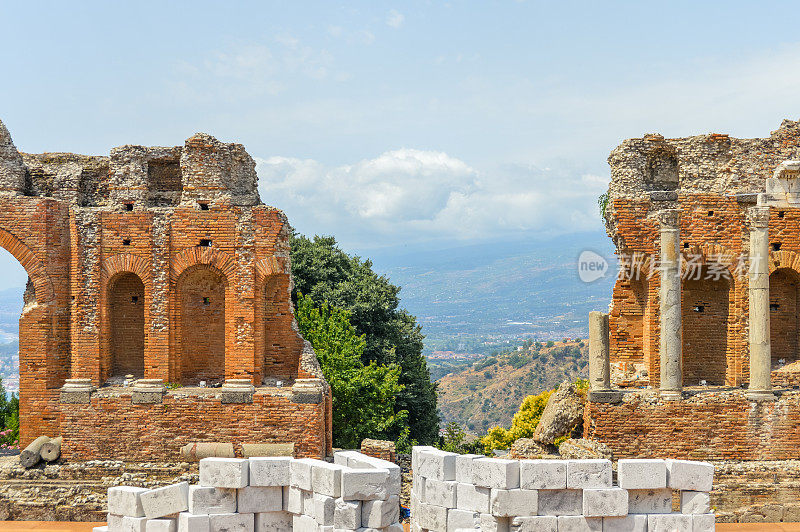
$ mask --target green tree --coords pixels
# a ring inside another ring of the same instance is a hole
[[[407,410],[396,410],[396,398],[403,387],[398,383],[400,368],[397,364],[379,365],[374,362],[364,365],[362,359],[365,342],[364,335],[359,335],[349,321],[347,312],[324,303],[316,308],[312,299],[299,293],[298,297],[297,320],[301,333],[313,346],[325,376],[333,391],[333,442],[336,447],[357,448],[364,438],[386,439],[390,434],[402,433],[407,424]]]
[[[528,438],[532,437],[549,398],[555,390],[549,390],[536,395],[527,396],[523,401],[518,412],[513,416],[511,429],[507,429],[497,426],[491,428],[481,440],[486,454],[490,454],[494,449],[508,449],[518,438]]]
[[[436,385],[431,381],[425,358],[422,354],[423,336],[415,317],[399,306],[399,288],[373,271],[371,262],[347,254],[337,246],[335,238],[316,236],[312,239],[294,233],[291,240],[292,273],[295,285],[293,296],[297,302],[297,292],[302,292],[318,306],[325,303],[348,312],[349,321],[359,335],[363,335],[365,340],[362,357],[364,364],[374,362],[380,365],[398,364],[401,369],[399,382],[404,388],[398,393],[394,412],[407,411],[410,437],[424,444],[433,444],[438,440],[439,420],[437,405]],[[389,434],[389,439],[399,439],[402,434],[398,432]]]
[[[4,387],[2,383],[2,377],[0,377],[0,447],[5,448],[10,447],[17,448],[19,441],[19,400],[17,394],[12,394],[10,399],[8,398]]]

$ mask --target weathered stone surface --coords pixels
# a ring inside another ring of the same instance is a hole
[[[628,515],[623,517],[607,517],[603,518],[603,532],[647,532],[647,515]]]
[[[715,528],[715,515],[711,513],[706,514],[700,514],[692,515],[692,520],[693,532],[714,532]]]
[[[576,424],[582,420],[585,397],[578,391],[573,383],[565,382],[559,386],[556,392],[551,395],[534,432],[533,439],[541,443],[553,444],[558,437],[568,435]]]
[[[229,458],[205,458],[200,460],[200,466],[199,470],[200,478],[200,484],[204,486],[210,486],[224,488],[241,488],[249,485],[249,461],[245,459]]]
[[[692,515],[674,514],[654,514],[648,515],[648,532],[692,532],[693,524]]]
[[[344,467],[337,464],[332,464],[322,461],[316,461],[313,466],[312,471],[312,483],[314,492],[332,497],[339,497],[341,493],[341,474]]]
[[[176,532],[177,528],[177,522],[175,519],[167,518],[161,519],[148,519],[146,525],[145,532]]]
[[[535,459],[543,457],[557,457],[557,451],[555,446],[538,442],[531,438],[520,438],[513,442],[507,457],[513,459]]]
[[[188,444],[180,448],[180,454],[181,458],[190,461],[198,461],[204,458],[213,457],[232,458],[236,457],[232,443],[197,442]]]
[[[424,448],[417,451],[417,464],[414,470],[423,477],[444,481],[455,480],[456,476],[456,462],[457,454],[443,451],[433,448]]]
[[[315,520],[311,517],[304,515],[294,515],[292,522],[292,532],[318,532],[318,526]]]
[[[483,455],[473,454],[464,454],[456,456],[456,475],[455,480],[460,483],[472,483],[472,461],[479,458],[483,458]]]
[[[443,507],[423,503],[419,504],[417,522],[423,529],[432,530],[446,530],[447,524],[447,509]]]
[[[485,513],[490,513],[490,503],[491,489],[477,486],[470,483],[457,483],[456,490],[456,505],[458,509],[474,512]]]
[[[393,495],[384,501],[366,501],[362,503],[362,527],[382,528],[386,527],[399,520],[399,496]]]
[[[586,517],[620,517],[628,514],[628,492],[621,488],[607,488],[603,489],[583,489],[583,515]]]
[[[612,450],[606,444],[592,440],[581,438],[579,439],[568,439],[561,443],[558,449],[559,454],[562,459],[612,459]]]
[[[150,490],[140,495],[141,502],[144,512],[144,516],[150,519],[158,518],[188,510],[188,501],[189,485],[186,481],[180,483]]]
[[[618,470],[618,483],[621,488],[630,489],[661,489],[667,487],[667,475],[666,464],[664,460],[650,459],[620,459],[617,464]]]
[[[581,515],[577,515],[573,516],[558,516],[558,532],[602,532],[602,528],[603,518],[588,518]]]
[[[9,132],[4,124],[0,120],[0,193],[21,194],[25,188],[25,167],[22,158],[16,148]]]
[[[582,511],[582,490],[576,489],[567,489],[565,490],[539,490],[538,495],[538,514],[543,515],[557,516],[564,515],[580,515]]]
[[[611,487],[612,483],[612,468],[610,460],[602,459],[589,459],[585,460],[569,460],[567,463],[567,487],[571,489],[598,488],[604,488]]]
[[[536,490],[516,489],[498,489],[492,488],[490,498],[490,513],[495,516],[502,517],[527,516],[537,514],[538,506],[538,493]]]
[[[340,498],[335,500],[334,515],[334,527],[337,529],[357,529],[361,527],[361,519],[362,515],[361,508],[362,503],[359,501],[346,501]]]
[[[710,496],[708,492],[688,491],[680,491],[680,506],[682,514],[706,514],[711,512]]]
[[[220,488],[189,485],[188,508],[189,513],[196,514],[231,513],[237,511],[237,492],[233,489]]]
[[[474,530],[480,525],[480,513],[473,512],[468,510],[450,509],[447,514],[447,531],[466,530]]]
[[[209,516],[210,532],[254,532],[254,514],[250,513],[232,513],[228,514],[215,514]]]
[[[108,509],[109,513],[123,516],[142,517],[145,515],[141,500],[141,495],[149,491],[145,488],[124,486],[109,487],[108,494]]]
[[[342,491],[341,495],[344,500],[380,500],[385,499],[389,496],[386,487],[389,476],[388,470],[382,469],[364,470],[342,470]]]
[[[187,512],[182,512],[178,514],[177,527],[178,532],[210,532],[210,524],[208,515],[194,515]]]
[[[457,494],[456,490],[457,482],[453,481],[441,481],[431,478],[427,478],[425,485],[425,502],[439,506],[450,508],[455,508]]]
[[[480,514],[480,528],[481,532],[509,532],[510,528],[510,518],[499,517],[489,514]]]
[[[289,486],[290,482],[290,467],[292,460],[288,458],[280,457],[254,457],[249,459],[249,484],[252,486]]]
[[[284,532],[291,529],[292,523],[292,515],[286,512],[280,511],[275,512],[260,512],[255,514],[254,518],[255,532]]]
[[[634,489],[628,490],[629,509],[629,513],[634,514],[671,513],[672,509],[672,490],[668,488],[648,490],[640,490]]]
[[[522,460],[520,463],[520,487],[524,489],[566,489],[566,463],[563,461],[549,460]]]
[[[308,491],[312,491],[312,471],[316,461],[312,459],[300,459],[291,461],[290,468],[290,485],[297,488]]]
[[[267,487],[262,487],[248,486],[238,490],[237,494],[238,508],[237,512],[244,513],[275,512],[281,511],[283,506],[282,495],[282,488],[277,486]]]
[[[335,510],[335,505],[336,499],[329,496],[315,493],[312,500],[313,508],[313,512],[305,512],[314,517],[318,525],[323,526],[334,526]]]
[[[714,466],[707,462],[703,462],[667,459],[666,462],[668,484],[670,488],[678,490],[704,491],[709,492],[712,488],[714,472]]]
[[[481,458],[472,461],[473,474],[472,483],[477,486],[501,489],[513,489],[519,487],[519,461],[494,458]]]
[[[558,526],[558,521],[556,516],[525,516],[523,517],[516,517],[511,520],[510,528],[511,532],[557,532]]]

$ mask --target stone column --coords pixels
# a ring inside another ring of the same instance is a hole
[[[611,389],[610,370],[610,349],[609,326],[609,314],[593,310],[589,315],[589,377],[590,387],[588,398],[590,402],[619,402],[621,398],[621,391]]]
[[[682,335],[680,258],[679,245],[679,210],[666,209],[658,212],[660,227],[660,383],[661,397],[665,400],[680,400],[682,389]]]
[[[747,397],[752,400],[774,400],[771,383],[771,359],[769,297],[769,238],[768,233],[769,207],[749,207],[747,214],[750,230],[750,266],[748,278],[749,310],[749,351],[750,379]]]

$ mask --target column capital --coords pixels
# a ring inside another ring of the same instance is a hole
[[[658,211],[657,212],[657,217],[662,228],[676,228],[679,226],[680,216],[680,210],[674,209],[663,209]]]
[[[759,206],[755,206],[747,208],[747,221],[749,226],[753,229],[764,229],[768,227],[769,221],[769,207]]]

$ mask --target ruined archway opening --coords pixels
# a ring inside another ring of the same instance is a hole
[[[227,282],[224,276],[214,268],[203,266],[197,266],[185,272],[179,279],[177,285],[180,327],[179,341],[181,366],[180,371],[181,383],[185,385],[195,385],[203,381],[210,385],[223,381],[225,373],[225,303]]]
[[[798,301],[800,297],[800,274],[788,268],[781,268],[774,271],[770,276],[769,292],[770,296],[770,310],[769,314],[770,324],[771,356],[773,363],[780,365],[780,361],[787,363],[798,360],[798,335],[800,331],[800,325],[798,321]]]
[[[696,270],[688,273],[682,287],[682,345],[683,379],[684,385],[695,386],[704,381],[710,385],[724,385],[726,381],[728,336],[730,284],[727,277],[715,274],[721,269],[702,266]]]
[[[124,273],[115,277],[111,282],[108,289],[108,301],[110,317],[110,344],[112,359],[112,377],[123,377],[127,375],[132,375],[136,378],[144,378],[145,319],[144,284],[138,276],[132,273]]]

